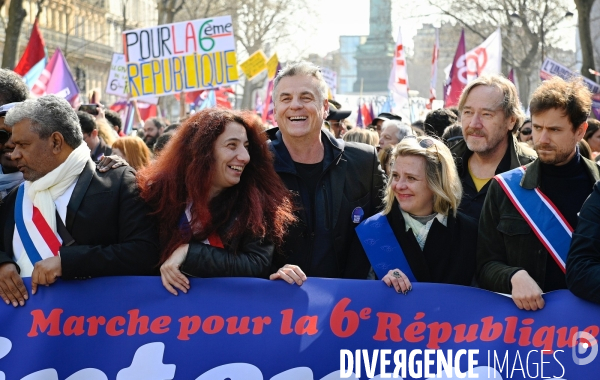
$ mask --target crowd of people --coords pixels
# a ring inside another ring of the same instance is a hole
[[[544,292],[569,288],[575,295],[600,304],[600,170],[594,159],[600,150],[600,123],[590,118],[591,94],[581,81],[552,78],[538,86],[529,103],[530,119],[526,119],[515,86],[501,75],[482,76],[469,83],[461,95],[458,107],[431,111],[422,123],[409,124],[393,113],[380,113],[366,129],[353,126],[341,104],[327,98],[328,87],[318,67],[306,62],[290,63],[275,76],[273,94],[276,127],[267,130],[254,113],[216,108],[205,109],[172,126],[155,117],[145,121],[137,136],[123,136],[120,117],[99,107],[92,112],[76,111],[64,100],[52,94],[33,99],[21,78],[9,70],[0,70],[0,195],[0,295],[7,305],[23,306],[30,296],[21,278],[31,276],[31,293],[58,280],[123,275],[159,275],[166,290],[175,295],[190,291],[189,277],[260,277],[301,285],[312,277],[378,280],[407,296],[416,282],[433,282],[477,287],[511,295],[517,307],[530,311],[544,308]]]

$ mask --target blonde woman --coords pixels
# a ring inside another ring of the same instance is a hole
[[[136,136],[126,136],[116,140],[112,146],[113,155],[114,154],[126,160],[136,171],[149,164],[151,160],[151,154],[149,149],[146,145],[143,140]]]
[[[475,220],[457,211],[462,193],[461,183],[450,150],[440,141],[430,137],[407,136],[396,146],[391,155],[391,174],[384,196],[384,210],[360,224],[356,229],[361,244],[370,261],[376,276],[399,293],[407,294],[412,288],[412,283],[417,281],[466,285],[470,285],[474,276],[477,235],[477,224]]]
[[[379,137],[375,131],[367,129],[357,128],[353,128],[345,133],[342,138],[344,141],[351,142],[357,142],[362,143],[376,147],[378,147]]]
[[[95,120],[98,131],[98,136],[101,137],[108,146],[112,147],[113,143],[120,137],[118,135],[110,125],[106,119],[98,119]]]

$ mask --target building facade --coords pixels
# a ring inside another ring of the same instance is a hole
[[[156,0],[47,0],[42,7],[39,22],[40,29],[45,42],[49,57],[51,57],[56,48],[60,48],[65,56],[80,89],[82,102],[86,102],[85,98],[93,91],[97,91],[104,102],[109,104],[115,101],[115,97],[104,94],[113,53],[122,53],[122,43],[121,32],[125,30],[155,25],[157,18]],[[27,44],[38,8],[35,1],[24,0],[23,6],[27,14],[22,26],[17,57],[17,63]],[[5,39],[4,28],[0,28],[0,54],[3,48]],[[9,4],[8,1],[0,12],[4,20],[7,20]]]

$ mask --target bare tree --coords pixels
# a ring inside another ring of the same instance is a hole
[[[157,0],[158,18],[158,25],[173,23],[177,15],[183,8],[187,0]]]
[[[232,0],[230,4],[236,39],[248,56],[269,45],[273,46],[284,41],[303,26],[299,23],[302,18],[294,17],[306,10],[306,4],[298,0],[281,1],[277,0]],[[262,87],[262,83],[258,81],[246,81],[244,83],[244,90],[241,107],[243,109],[251,109],[254,91]]]
[[[431,4],[440,9],[441,13],[454,19],[464,25],[467,30],[483,39],[487,38],[496,28],[500,27],[502,31],[503,57],[503,63],[514,68],[518,76],[521,97],[527,100],[532,85],[531,80],[532,74],[538,70],[550,47],[556,44],[560,38],[560,34],[556,32],[558,25],[564,21],[567,10],[567,0],[459,0],[451,2],[444,0],[429,0]]]
[[[26,11],[23,7],[23,0],[11,0],[10,3],[8,15],[9,19],[5,31],[5,41],[2,60],[2,67],[12,69],[15,67],[18,50],[18,46],[21,29],[24,20],[27,15]]]
[[[595,0],[574,0],[578,14],[578,25],[582,59],[582,63],[581,74],[595,82],[595,76],[588,69],[595,69],[594,60],[594,52],[590,24],[591,11],[594,4]]]

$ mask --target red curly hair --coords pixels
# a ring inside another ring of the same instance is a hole
[[[141,197],[152,206],[160,227],[161,264],[167,259],[178,246],[189,242],[193,238],[201,240],[216,232],[235,253],[241,237],[249,234],[253,237],[266,238],[277,246],[281,245],[288,225],[295,221],[290,193],[273,168],[273,157],[268,148],[266,136],[259,122],[249,113],[232,111],[224,109],[208,109],[197,113],[185,121],[173,136],[156,161],[139,171],[137,175]],[[212,199],[208,198],[215,169],[214,144],[230,122],[238,123],[245,128],[249,144],[248,149],[251,159],[245,167],[239,183],[222,191]],[[179,222],[189,202],[192,203],[191,229],[180,229]]]

